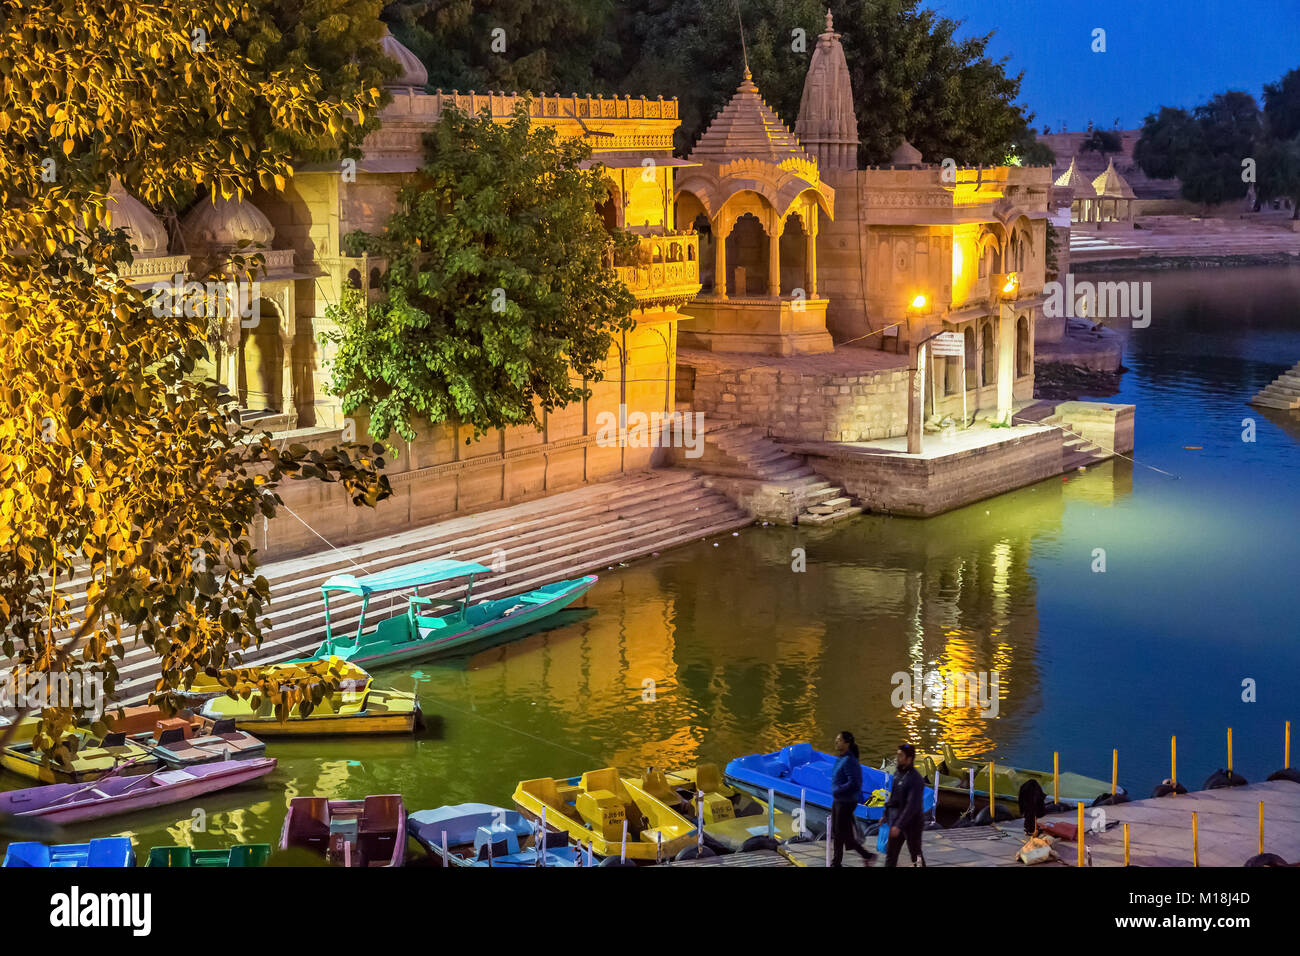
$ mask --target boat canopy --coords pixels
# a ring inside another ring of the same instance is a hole
[[[330,577],[322,586],[322,592],[337,590],[367,596],[375,593],[412,588],[427,584],[483,573],[490,573],[491,569],[480,564],[443,559],[413,563],[379,572],[359,576],[340,574]]]

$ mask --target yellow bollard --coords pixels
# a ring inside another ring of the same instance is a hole
[[[1124,855],[1124,866],[1130,866],[1130,850],[1129,827],[1129,823],[1123,823]]]
[[[989,811],[991,819],[990,824],[996,822],[995,807],[995,762],[991,760],[989,766]]]
[[[1174,792],[1170,795],[1177,796],[1176,751],[1176,736],[1171,736],[1171,777],[1170,779]]]
[[[1258,854],[1264,853],[1264,804],[1261,800],[1258,805]]]
[[[1084,816],[1085,812],[1082,800],[1077,805],[1078,814],[1077,819],[1077,867],[1085,867],[1085,847]]]
[[[1059,805],[1060,801],[1059,788],[1059,752],[1054,752],[1053,764],[1054,796],[1054,802]]]
[[[1117,794],[1118,755],[1118,750],[1114,748],[1113,753],[1112,782],[1112,798]]]
[[[1289,769],[1290,743],[1290,735],[1291,726],[1290,721],[1285,721],[1284,744],[1284,760],[1283,769]]]
[[[1192,838],[1193,860],[1193,866],[1198,868],[1199,864],[1198,831],[1198,824],[1196,811],[1192,811]]]
[[[1227,730],[1227,769],[1230,776],[1233,769],[1233,757],[1232,734],[1232,730],[1229,726]]]

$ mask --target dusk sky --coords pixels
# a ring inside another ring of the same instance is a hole
[[[1170,3],[1145,0],[925,0],[923,4],[948,17],[965,21],[960,37],[996,31],[988,52],[996,59],[1010,55],[1010,72],[1024,72],[1020,101],[1034,113],[1033,128],[1082,130],[1089,121],[1109,129],[1118,117],[1120,128],[1134,128],[1161,105],[1191,107],[1228,88],[1242,89],[1260,98],[1263,85],[1300,66],[1300,0],[1190,0]],[[1099,27],[1106,30],[1106,53],[1092,53],[1092,32]]]

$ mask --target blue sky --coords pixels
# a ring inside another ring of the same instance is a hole
[[[1263,84],[1300,65],[1300,0],[973,0],[922,0],[924,5],[949,18],[965,21],[959,37],[996,31],[988,52],[996,59],[1009,55],[1009,72],[1024,72],[1020,100],[1034,115],[1033,128],[1081,130],[1090,120],[1108,129],[1118,117],[1120,128],[1133,128],[1161,105],[1192,107],[1227,88],[1243,89],[1260,98]],[[1093,29],[1106,30],[1106,53],[1091,52]]]

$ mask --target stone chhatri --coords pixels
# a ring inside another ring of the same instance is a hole
[[[815,156],[821,169],[856,169],[859,138],[852,94],[851,81],[839,34],[834,31],[831,13],[828,8],[826,15],[826,30],[819,36],[806,78],[794,133],[806,150]]]
[[[762,98],[748,68],[737,90],[725,108],[716,116],[691,153],[689,158],[696,162],[722,163],[739,158],[756,159],[778,164],[791,158],[807,160],[812,159],[794,135]]]
[[[106,206],[111,218],[111,227],[124,229],[127,233],[132,250],[138,258],[153,258],[168,255],[168,235],[161,221],[142,203],[127,192],[118,178],[113,176],[108,193]]]
[[[1072,157],[1069,167],[1055,182],[1056,186],[1068,187],[1073,189],[1075,199],[1094,196],[1097,192],[1092,183],[1087,180],[1077,169],[1077,157]]]
[[[181,228],[191,252],[231,251],[244,241],[255,247],[269,248],[276,233],[269,219],[251,201],[228,199],[215,196],[210,199],[200,200],[183,219]]]
[[[1113,156],[1109,161],[1105,171],[1093,180],[1092,187],[1098,197],[1121,199],[1134,199],[1136,194],[1115,168]],[[1071,167],[1073,170],[1073,160]]]
[[[417,56],[389,32],[387,25],[385,25],[381,45],[385,55],[398,62],[401,70],[397,76],[386,83],[386,87],[400,89],[413,89],[418,92],[423,92],[428,84],[428,74],[426,68]]]
[[[903,139],[892,155],[890,161],[892,166],[918,166],[923,164],[922,153],[908,141]]]

